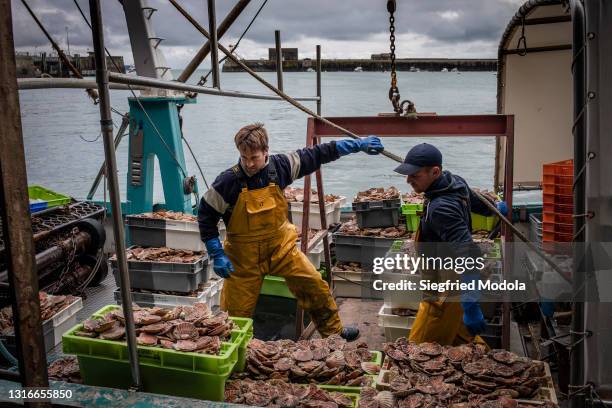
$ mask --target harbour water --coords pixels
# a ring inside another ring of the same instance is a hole
[[[103,160],[103,147],[100,132],[98,106],[92,104],[83,90],[64,89],[20,91],[20,98],[29,185],[38,184],[77,198],[84,198]],[[238,156],[232,137],[241,126],[254,122],[263,122],[269,131],[271,153],[285,152],[304,147],[306,138],[306,115],[285,102],[256,100],[200,95],[196,104],[185,105],[183,111],[183,133],[190,143],[209,183],[221,172],[237,162]],[[415,101],[418,111],[442,114],[495,114],[496,98],[496,77],[494,72],[448,73],[436,72],[398,72],[398,80],[402,98]],[[392,112],[388,99],[389,73],[375,72],[323,72],[323,94],[322,111],[325,116],[374,116],[381,112]],[[463,176],[472,187],[492,188],[495,138],[411,138],[383,139],[386,149],[402,156],[416,143],[427,141],[439,147],[444,156],[444,168]],[[326,192],[351,197],[358,191],[377,186],[385,187],[393,185],[406,192],[410,190],[403,177],[393,172],[396,163],[382,156],[369,156],[362,153],[348,156],[325,166],[323,172]],[[315,73],[302,72],[284,74],[285,92],[293,96],[315,96]],[[221,88],[249,92],[270,93],[246,73],[224,73],[221,77]],[[128,146],[126,137],[117,152],[120,186],[125,192]],[[111,91],[111,105],[120,111],[127,112],[128,91]],[[185,149],[188,172],[201,178],[193,159]],[[159,200],[163,197],[162,186],[157,178],[155,196]],[[275,83],[276,73],[261,73],[270,83]],[[193,77],[194,83],[205,71],[197,71]],[[120,125],[121,117],[114,116],[116,126]],[[314,111],[315,102],[305,102]],[[101,187],[96,198],[103,198]],[[299,180],[294,186],[303,186]],[[201,192],[205,187],[200,180]]]

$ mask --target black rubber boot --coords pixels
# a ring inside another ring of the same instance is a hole
[[[359,337],[360,333],[359,329],[355,327],[343,327],[342,332],[341,330],[340,336],[344,339],[349,342],[356,340]]]

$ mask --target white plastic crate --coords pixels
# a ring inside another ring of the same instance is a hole
[[[324,250],[324,244],[322,240],[314,247],[314,248],[310,250],[307,256],[310,261],[317,270],[319,269],[321,264],[321,260],[323,256]]]
[[[357,298],[362,298],[362,286],[368,283],[362,276],[362,272],[346,271],[339,271],[333,270],[334,293],[336,297]]]
[[[325,214],[328,228],[331,224],[340,222],[341,207],[345,201],[345,197],[341,197],[337,200],[330,203],[325,203]],[[311,203],[309,213],[309,228],[318,230],[322,229],[320,212],[318,203]],[[298,227],[301,227],[302,223],[303,207],[303,203],[299,202],[289,202],[292,223]]]
[[[63,334],[68,331],[77,324],[77,314],[83,307],[82,299],[78,296],[69,306],[56,314],[51,318],[43,322],[43,329],[45,348],[47,352],[54,348],[57,345],[61,343]]]
[[[221,292],[223,285],[223,279],[211,279],[207,282],[206,286],[208,290],[206,303],[208,304],[211,309],[215,308],[220,306],[220,300]]]
[[[404,308],[414,310],[418,310],[420,301],[422,296],[422,292],[417,290],[385,290],[383,294],[384,301],[384,305],[390,308]],[[404,280],[413,282],[418,286],[421,279],[421,274],[409,274],[390,272],[385,271],[378,277],[385,283],[399,283]]]
[[[386,340],[388,342],[392,342],[401,337],[407,337],[415,320],[415,316],[400,316],[391,314],[391,308],[385,305],[383,305],[379,311],[378,316],[378,326],[384,328]]]

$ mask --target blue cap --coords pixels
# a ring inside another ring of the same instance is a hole
[[[434,146],[427,143],[423,143],[413,147],[407,154],[403,163],[393,170],[396,172],[407,176],[415,173],[424,167],[433,166],[442,166],[442,153]]]

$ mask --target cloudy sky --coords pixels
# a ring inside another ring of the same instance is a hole
[[[300,57],[314,57],[314,44],[321,44],[323,58],[369,58],[371,53],[389,52],[389,26],[385,0],[268,0],[263,10],[241,43],[237,53],[242,57],[255,59],[267,57],[267,48],[274,45],[274,29],[280,29],[284,47],[299,47]],[[399,57],[471,57],[495,58],[500,37],[505,27],[524,0],[397,0],[396,25],[396,52]],[[66,27],[72,53],[91,50],[91,34],[73,2],[79,3],[89,19],[88,0],[26,0],[54,37],[62,46],[66,47]],[[167,0],[149,0],[149,5],[158,9],[152,20],[155,33],[166,40],[161,44],[170,66],[182,68],[203,43],[203,38],[174,8]],[[115,55],[124,55],[127,64],[132,61],[126,24],[121,3],[117,0],[102,0],[106,46]],[[15,46],[20,51],[48,51],[50,46],[19,0],[12,0]],[[235,42],[264,0],[253,0],[221,41],[226,46]],[[206,0],[179,1],[204,27],[208,27],[206,7]],[[236,0],[217,0],[217,21],[221,21]]]

